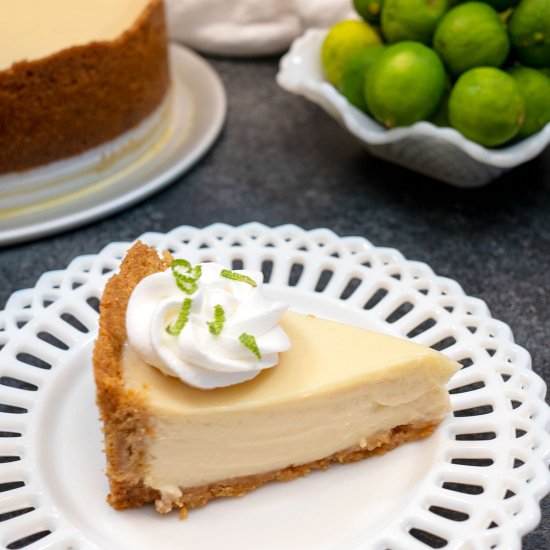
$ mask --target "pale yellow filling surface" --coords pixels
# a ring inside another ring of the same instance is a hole
[[[9,68],[13,63],[25,60],[31,61],[43,58],[67,48],[96,41],[113,40],[130,28],[151,0],[1,0],[0,5],[0,71]]]
[[[292,350],[281,354],[279,364],[251,381],[228,388],[206,391],[194,389],[144,363],[128,347],[125,353],[125,375],[128,387],[143,391],[151,414],[153,433],[149,443],[149,466],[145,481],[149,485],[177,498],[179,487],[190,487],[234,477],[256,474],[313,461],[350,447],[361,445],[371,436],[399,425],[440,419],[449,409],[449,397],[444,385],[459,366],[439,353],[411,342],[333,322],[288,312],[280,322],[292,341]]]

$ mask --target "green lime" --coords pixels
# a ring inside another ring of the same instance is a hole
[[[385,0],[382,12],[381,21],[382,33],[387,42],[391,43],[408,40],[419,41],[427,44],[431,44],[433,33],[440,19],[449,8],[450,0]]]
[[[437,126],[442,127],[449,127],[450,125],[448,107],[449,93],[445,92],[443,96],[436,111],[429,120]]]
[[[452,84],[450,78],[446,75],[445,87],[443,95],[435,112],[429,120],[434,124],[441,127],[449,127],[450,125],[448,110],[448,104],[449,100],[450,92],[452,88]]]
[[[509,32],[512,45],[519,59],[528,65],[539,67],[550,66],[550,0],[522,0],[513,13],[509,21]]]
[[[343,70],[347,61],[355,54],[367,46],[381,43],[381,39],[375,30],[367,22],[356,20],[345,20],[334,25],[329,31],[323,43],[321,53],[322,65],[326,75],[330,82],[338,88]]]
[[[380,16],[384,2],[384,0],[353,0],[353,4],[355,9],[360,16],[367,21],[371,23],[378,24],[380,20]]]
[[[464,136],[485,146],[491,147],[501,145],[516,136],[525,118],[525,104],[517,84],[513,77],[501,70],[491,67],[479,67],[470,70],[461,75],[452,89],[449,101],[449,118],[452,126],[461,132]]]
[[[433,42],[434,48],[439,54],[453,76],[457,76],[471,68],[481,66],[491,66],[500,67],[508,56],[510,45],[505,28],[497,12],[489,5],[479,2],[467,2],[453,8],[444,15],[436,29]]]
[[[522,139],[534,134],[541,130],[546,124],[550,122],[550,78],[540,70],[526,67],[515,67],[508,70],[508,73],[514,78],[525,101],[525,120],[518,133],[517,137]]]
[[[340,84],[340,91],[351,103],[363,111],[368,112],[364,96],[364,87],[367,74],[373,64],[380,56],[386,47],[380,44],[366,47],[349,59],[344,68]]]
[[[430,117],[437,108],[444,91],[446,75],[442,62],[433,50],[418,42],[404,41],[387,47],[370,69],[366,80],[365,97],[369,110],[378,121],[390,128],[397,126],[406,126]]]

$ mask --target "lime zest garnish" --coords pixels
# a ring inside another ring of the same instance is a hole
[[[199,265],[194,266],[188,261],[184,259],[174,259],[171,264],[172,270],[174,274],[185,276],[194,280],[198,280],[201,275],[201,266]]]
[[[172,273],[175,279],[178,288],[188,295],[195,293],[198,287],[197,282],[200,278],[202,274],[202,270],[200,265],[192,266],[191,263],[184,259],[174,259],[171,264]]]
[[[184,273],[189,273],[192,268],[192,264],[188,261],[184,259],[173,259],[171,263],[172,272],[173,271],[178,267],[182,268],[182,271],[184,271]]]
[[[166,327],[166,332],[173,336],[178,336],[181,332],[185,326],[189,318],[190,308],[191,310],[192,300],[189,298],[185,298],[182,304],[177,318],[175,322],[171,324]]]
[[[214,321],[207,323],[209,330],[212,335],[217,336],[222,332],[225,321],[225,312],[222,306],[218,304],[214,308]]]
[[[220,273],[221,276],[234,281],[247,283],[253,287],[256,287],[257,285],[256,281],[249,277],[235,272],[227,269],[222,269]]]
[[[261,361],[261,354],[256,342],[255,338],[251,335],[246,333],[242,333],[239,337],[239,341]]]

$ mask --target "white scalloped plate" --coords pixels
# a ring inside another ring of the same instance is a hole
[[[281,60],[277,83],[286,90],[303,96],[319,105],[365,145],[371,154],[459,187],[477,187],[487,184],[507,170],[530,160],[542,152],[550,142],[550,123],[536,134],[520,142],[497,149],[486,148],[466,138],[455,129],[438,127],[429,122],[422,121],[408,127],[401,127],[388,130],[349,103],[326,79],[321,64],[321,45],[327,33],[327,29],[311,29],[295,40],[289,51]]]
[[[340,238],[326,229],[307,231],[291,225],[271,228],[255,223],[234,227],[218,224],[202,229],[182,226],[166,234],[145,233],[141,240],[196,261],[214,260],[229,265],[265,271],[271,295],[290,301],[296,309],[403,336],[436,348],[465,366],[450,382],[453,413],[429,439],[403,446],[387,454],[287,483],[273,483],[240,499],[218,500],[195,512],[183,523],[173,514],[158,516],[151,507],[115,513],[105,502],[107,487],[90,357],[97,328],[97,303],[105,283],[130,245],[114,242],[96,255],[77,257],[67,269],[43,274],[34,288],[13,293],[0,317],[0,456],[0,481],[3,485],[0,500],[0,544],[4,547],[19,541],[28,548],[139,549],[163,548],[328,549],[425,550],[429,548],[508,550],[521,547],[521,536],[535,528],[540,518],[539,500],[550,491],[550,410],[544,401],[546,386],[531,369],[529,353],[515,344],[509,327],[491,318],[485,303],[465,295],[456,281],[436,276],[427,265],[406,260],[397,250],[375,247],[361,237]]]

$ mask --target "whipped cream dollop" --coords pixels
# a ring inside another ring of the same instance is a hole
[[[289,338],[278,323],[287,308],[285,304],[268,300],[263,295],[263,273],[245,270],[230,271],[216,263],[205,263],[192,266],[184,260],[174,260],[171,268],[144,278],[133,291],[127,307],[126,324],[129,344],[146,362],[194,387],[205,389],[229,386],[252,379],[263,370],[278,364],[278,353],[290,348]]]

